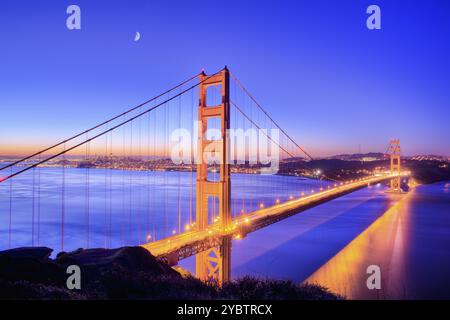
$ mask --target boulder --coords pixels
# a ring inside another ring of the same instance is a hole
[[[45,247],[24,247],[4,251],[0,251],[0,279],[7,281],[28,281],[32,283],[39,283],[49,285],[59,285],[64,283],[66,277],[65,270],[56,264],[49,258],[53,250]]]

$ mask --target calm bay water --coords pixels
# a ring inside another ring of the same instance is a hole
[[[233,240],[232,257],[232,277],[237,278],[246,275],[314,282],[350,298],[450,298],[450,199],[449,182],[418,187],[405,195],[388,194],[384,185],[372,186],[326,203],[255,232],[240,240]],[[42,168],[13,179],[12,184],[4,183],[0,184],[0,249],[11,247],[38,245],[54,248],[55,252],[83,247],[114,247],[145,243],[149,237],[159,239],[178,231],[178,219],[183,226],[195,217],[195,175],[188,172],[150,172],[95,169],[65,169],[62,176],[62,168]],[[268,206],[278,198],[283,202],[290,195],[298,196],[302,192],[308,193],[326,185],[325,182],[288,177],[233,174],[232,179],[232,215],[239,215],[242,209],[248,212],[257,208],[261,202]],[[382,290],[369,291],[366,286],[366,267],[373,264],[381,266]],[[179,263],[187,270],[195,272],[193,257]]]
[[[195,220],[195,173],[185,172],[112,170],[108,169],[89,169],[52,167],[31,170],[8,181],[0,184],[0,249],[12,247],[38,245],[53,248],[57,251],[64,250],[71,250],[81,247],[117,247],[127,245],[138,245],[154,239],[160,239],[185,230],[185,225]],[[232,174],[232,216],[255,210],[262,202],[266,205],[275,204],[276,199],[283,201],[287,200],[289,195],[298,196],[303,192],[307,193],[326,186],[328,182],[311,180],[295,177]],[[214,201],[210,201],[210,212],[218,212],[218,208]],[[209,179],[214,180],[218,178],[218,174],[211,173]]]

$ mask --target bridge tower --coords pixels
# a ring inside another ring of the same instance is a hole
[[[390,141],[390,146],[389,150],[390,156],[390,169],[392,174],[396,174],[396,176],[390,180],[390,192],[397,192],[395,193],[401,192],[401,175],[400,177],[401,171],[401,157],[400,140],[398,139],[394,139]]]
[[[218,200],[220,229],[224,230],[231,224],[230,196],[231,192],[228,140],[228,130],[230,126],[229,70],[225,67],[221,72],[209,77],[203,72],[199,77],[200,83],[199,87],[200,93],[199,97],[198,118],[197,169],[196,194],[196,228],[200,231],[207,229],[209,225],[209,206],[210,200]],[[204,281],[212,279],[220,284],[229,280],[230,274],[231,239],[227,237],[220,239],[220,245],[196,255],[196,276]],[[208,120],[214,118],[220,118],[221,128],[221,136],[219,140],[208,140],[206,133],[208,126]],[[208,180],[208,166],[207,159],[208,155],[214,155],[214,159],[219,159],[220,179],[216,182]],[[221,87],[221,104],[208,106],[207,89],[214,86]]]

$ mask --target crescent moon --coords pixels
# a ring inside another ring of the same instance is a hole
[[[139,32],[136,32],[134,40],[136,42],[140,40],[141,36]]]

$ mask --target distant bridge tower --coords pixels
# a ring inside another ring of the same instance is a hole
[[[198,127],[196,200],[196,228],[200,231],[205,230],[209,224],[209,202],[218,200],[219,208],[219,222],[222,229],[226,229],[231,224],[230,196],[231,192],[230,175],[228,156],[228,130],[230,126],[229,70],[226,68],[219,73],[209,77],[203,72],[199,77],[200,83],[199,87],[200,91],[198,113],[199,129]],[[204,281],[212,278],[220,284],[229,280],[230,274],[231,238],[220,239],[220,245],[196,255],[196,276]],[[213,154],[215,159],[220,159],[220,181],[208,181],[208,165],[206,157]],[[219,118],[221,125],[221,140],[208,140],[206,132],[210,118]],[[207,89],[214,86],[221,87],[221,103],[217,105],[207,106]]]
[[[390,141],[390,146],[389,150],[390,156],[390,169],[392,174],[396,174],[396,175],[390,182],[390,192],[401,192],[401,175],[400,177],[401,171],[401,157],[400,140],[398,139],[394,139]]]

